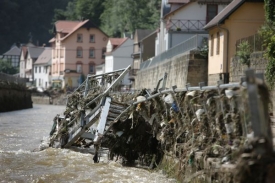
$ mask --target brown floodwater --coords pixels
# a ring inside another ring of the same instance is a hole
[[[19,183],[64,183],[62,182],[71,183],[77,182],[82,183],[90,182],[107,183],[158,183],[173,183],[177,180],[166,177],[161,171],[151,171],[143,169],[131,167],[123,167],[120,163],[112,161],[108,161],[106,157],[102,156],[99,163],[95,164],[92,159],[93,155],[89,153],[82,153],[67,149],[62,149],[48,148],[42,151],[36,151],[43,140],[47,139],[49,133],[52,125],[52,120],[56,114],[61,114],[65,108],[64,106],[41,105],[34,105],[35,108],[10,112],[0,113],[0,183],[10,182]]]

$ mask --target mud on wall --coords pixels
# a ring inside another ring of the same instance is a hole
[[[192,51],[167,60],[161,63],[146,69],[138,71],[135,82],[135,89],[143,89],[141,88],[153,89],[156,87],[158,80],[164,76],[165,72],[167,73],[167,77],[166,88],[170,88],[175,85],[179,88],[184,88],[188,82],[192,86],[198,86],[198,82],[207,82],[207,68],[208,64],[206,59],[202,58],[202,57],[198,52]]]
[[[13,83],[4,82],[0,82],[0,112],[4,112],[23,109],[32,108],[31,92],[27,90],[25,86],[20,85]]]

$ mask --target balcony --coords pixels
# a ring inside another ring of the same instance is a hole
[[[176,19],[170,19],[172,20],[168,20],[166,26],[167,31],[174,31],[191,32],[204,32],[206,31],[202,28],[206,25],[206,20],[194,20]]]

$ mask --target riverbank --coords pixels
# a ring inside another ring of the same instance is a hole
[[[0,112],[4,112],[18,110],[31,108],[33,107],[32,105],[31,92],[27,90],[27,88],[23,85],[12,82],[7,82],[1,81],[0,84]]]

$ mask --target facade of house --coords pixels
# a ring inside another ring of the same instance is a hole
[[[236,53],[236,41],[241,38],[256,34],[261,26],[264,24],[265,18],[264,8],[264,4],[263,0],[234,0],[219,14],[211,21],[207,24],[204,28],[209,31],[209,41],[208,74],[208,84],[216,84],[218,80],[222,80],[225,84],[229,82],[229,72],[230,60]]]
[[[35,86],[37,87],[41,87],[45,89],[46,89],[51,86],[51,65],[52,53],[52,49],[48,47],[45,48],[45,49],[38,58],[34,64],[34,78]]]
[[[36,61],[45,48],[43,47],[37,47],[32,44],[28,44],[21,47],[20,62],[20,77],[29,79],[30,84],[35,84],[33,83],[34,79],[34,74],[33,69],[35,61]]]
[[[105,73],[125,68],[132,64],[133,60],[131,56],[133,52],[133,46],[134,42],[132,39],[128,38],[110,38],[107,45],[107,48],[105,60]],[[122,90],[131,88],[130,87],[130,83],[129,76],[128,73],[124,78],[121,83],[121,88]]]
[[[155,55],[158,55],[171,48],[187,40],[195,35],[200,34],[208,34],[203,28],[206,24],[227,6],[232,0],[167,0],[169,1],[163,0],[162,4],[160,28],[159,28],[156,41],[155,40],[156,45],[155,49]]]
[[[82,78],[89,74],[96,74],[96,66],[104,63],[107,42],[109,37],[89,20],[84,21],[58,21],[55,23],[54,30],[55,36],[49,41],[52,45],[52,82],[62,87],[68,86],[69,87],[76,87],[82,82]]]
[[[19,68],[20,60],[20,55],[21,49],[19,48],[15,45],[13,45],[10,50],[9,50],[2,55],[2,57],[0,57],[2,59],[11,63],[12,66],[16,68]]]
[[[134,77],[136,76],[136,72],[140,69],[140,63],[154,56],[155,54],[155,43],[156,31],[148,30],[137,29],[135,32],[134,36],[133,40],[134,38],[133,55],[132,53],[133,61],[132,66],[129,75],[129,79],[132,81],[130,82],[134,82]],[[144,38],[147,38],[145,41]]]

